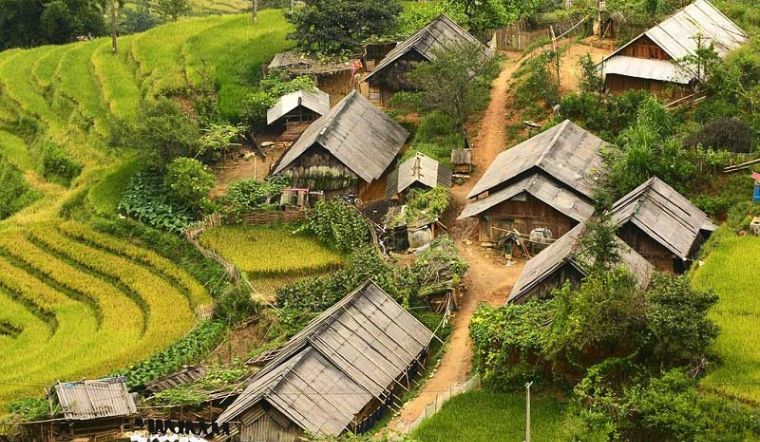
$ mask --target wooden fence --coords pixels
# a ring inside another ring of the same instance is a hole
[[[542,24],[538,26],[531,26],[523,21],[514,23],[504,27],[489,31],[483,32],[478,34],[478,38],[484,41],[491,41],[495,43],[495,50],[524,51],[537,44],[542,40],[549,42],[552,37],[550,29],[553,29],[556,36],[567,33],[567,36],[585,35],[589,32],[588,23],[578,26],[579,18],[558,22]]]
[[[290,223],[304,220],[308,215],[309,211],[305,210],[291,210],[287,211],[277,211],[253,212],[245,214],[234,220],[229,220],[228,223],[239,223],[251,225],[259,225],[283,223]]]

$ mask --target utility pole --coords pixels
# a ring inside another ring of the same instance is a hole
[[[526,389],[526,421],[525,438],[525,442],[531,442],[531,422],[530,399],[530,388],[533,383],[533,381],[525,383]]]
[[[117,53],[117,27],[116,20],[117,22],[116,4],[116,0],[111,0],[111,25],[112,47],[112,53]]]
[[[258,0],[252,0],[252,8],[253,10],[252,14],[253,22],[256,23],[257,23],[258,19]]]

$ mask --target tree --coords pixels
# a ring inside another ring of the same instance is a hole
[[[175,22],[181,16],[191,11],[187,0],[156,0],[155,9],[158,14],[166,19],[169,19]]]
[[[297,30],[289,36],[296,41],[300,49],[306,52],[315,52],[325,54],[339,54],[358,49],[368,37],[385,35],[395,30],[397,18],[402,10],[398,0],[309,0],[303,8],[297,9],[288,15],[288,20],[292,22]]]
[[[436,53],[434,60],[417,64],[411,74],[412,81],[421,92],[423,105],[430,110],[436,110],[448,116],[454,121],[457,131],[464,140],[465,146],[469,146],[465,126],[470,116],[484,106],[488,101],[491,81],[497,76],[500,68],[499,61],[487,53],[482,46],[468,43],[455,43]]]
[[[165,185],[178,200],[194,208],[199,208],[208,197],[210,191],[213,187],[214,181],[214,176],[203,164],[196,160],[189,158],[180,157],[172,161],[167,168],[164,180]]]
[[[151,14],[148,0],[139,0],[137,4],[136,8],[122,8],[122,16],[119,22],[119,32],[122,34],[130,34],[143,32],[154,27],[160,23],[159,18]]]
[[[106,29],[104,18],[106,7],[104,0],[0,0],[0,50],[12,47],[29,46],[52,43],[57,44],[74,41],[76,37],[84,35],[100,36],[104,34]]]
[[[161,98],[151,105],[144,111],[140,125],[137,130],[135,143],[144,149],[160,164],[167,164],[179,156],[192,157],[196,155],[198,151],[200,135],[200,130],[195,120],[183,112],[179,106],[167,98]]]

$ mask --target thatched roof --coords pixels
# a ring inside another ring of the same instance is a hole
[[[330,109],[330,98],[328,94],[318,89],[310,91],[299,90],[280,97],[274,105],[267,111],[267,125],[271,125],[290,112],[301,106],[322,116],[328,113]]]
[[[320,435],[339,435],[351,424],[355,416],[375,398],[385,398],[395,380],[406,372],[416,359],[428,346],[433,336],[431,332],[373,282],[368,282],[319,316],[287,343],[274,360],[259,372],[240,396],[218,419],[219,423],[230,422],[255,405],[265,402],[279,411],[304,430]]]
[[[479,41],[446,15],[442,14],[424,27],[411,37],[400,43],[392,50],[386,56],[364,80],[370,79],[374,75],[392,64],[407,53],[414,51],[426,60],[434,60],[437,53],[454,43],[469,43],[483,46]],[[484,51],[488,49],[483,47]]]
[[[318,75],[333,74],[339,72],[351,70],[351,66],[354,61],[334,58],[318,58],[293,50],[276,54],[270,63],[267,68],[268,72],[279,71],[285,71],[293,75]]]
[[[528,175],[541,172],[563,186],[590,200],[593,196],[593,175],[603,164],[599,153],[604,141],[568,120],[565,121],[499,154],[479,181],[468,195],[469,198],[474,198],[486,192],[494,192]]]
[[[538,287],[555,276],[561,276],[562,270],[568,266],[582,277],[587,275],[587,267],[590,263],[582,255],[581,245],[580,241],[586,230],[585,224],[581,223],[531,259],[527,263],[509,295],[507,303],[519,303],[527,301]],[[622,240],[618,240],[621,250],[621,260],[620,264],[628,269],[642,288],[647,287],[655,268],[643,257],[623,242]]]
[[[617,74],[633,77],[687,84],[696,76],[696,68],[687,64],[679,66],[676,62],[695,55],[699,44],[699,36],[702,36],[704,48],[712,44],[720,57],[725,57],[727,53],[746,43],[749,39],[748,35],[707,0],[698,0],[641,34],[605,58],[601,63],[603,74]],[[620,54],[625,48],[641,39],[647,37],[671,57],[673,61],[650,60],[625,56]]]
[[[696,251],[694,249],[699,240],[717,228],[707,215],[674,189],[659,178],[653,177],[616,202],[612,209],[612,218],[616,225],[621,226],[631,223],[640,229],[647,235],[683,260],[691,259]]]
[[[115,377],[97,380],[88,380],[73,382],[57,383],[54,388],[65,418],[71,420],[89,420],[101,418],[129,416],[137,412],[134,399],[127,389],[125,378],[121,377]]]
[[[463,219],[475,216],[501,203],[524,193],[529,194],[578,222],[585,221],[594,214],[594,206],[588,200],[549,179],[540,173],[536,173],[491,194],[483,199],[476,200],[469,202],[458,218]]]
[[[381,177],[399,153],[409,135],[408,131],[363,97],[357,91],[353,91],[324,116],[312,123],[296,142],[280,159],[273,173],[280,173],[311,147],[316,144],[327,150],[338,160],[368,183]]]
[[[452,171],[437,161],[419,152],[413,156],[401,163],[398,169],[392,172],[388,177],[386,195],[389,198],[401,193],[416,183],[420,184],[428,188],[432,188],[439,186],[450,188],[452,181]]]

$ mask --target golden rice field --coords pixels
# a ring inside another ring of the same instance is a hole
[[[208,294],[189,274],[152,252],[73,223],[51,224],[5,230],[0,237],[0,320],[21,331],[16,335],[0,334],[0,409],[15,399],[38,394],[45,387],[60,379],[77,379],[102,375],[126,367],[159,351],[186,334],[196,323],[196,313],[212,302]]]
[[[720,334],[713,348],[721,360],[717,367],[710,371],[702,382],[703,386],[746,400],[760,404],[760,237],[722,235],[720,243],[716,249],[710,253],[703,266],[696,270],[693,276],[693,283],[697,288],[714,290],[720,297],[718,304],[710,311],[710,316],[720,327]]]

